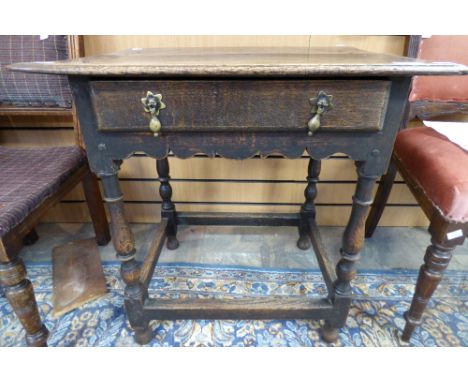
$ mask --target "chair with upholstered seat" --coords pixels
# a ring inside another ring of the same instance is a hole
[[[80,146],[78,140],[77,145],[60,147],[9,147],[0,145],[0,283],[10,304],[26,331],[26,341],[29,346],[43,346],[47,344],[48,331],[41,320],[31,282],[26,277],[26,269],[18,255],[23,244],[33,244],[38,238],[34,228],[45,213],[81,182],[95,230],[97,244],[106,245],[110,238],[109,228],[97,180],[89,168],[85,152]],[[2,67],[0,71],[0,115],[9,118],[20,117],[68,117],[73,120],[71,97],[66,79],[55,80],[43,75],[38,77],[34,75],[18,76],[8,72]],[[0,62],[2,66],[18,60],[65,58],[72,49],[72,36],[51,36],[45,41],[40,40],[38,36],[0,36]],[[75,130],[78,134],[78,127],[75,123]]]
[[[468,152],[432,128],[424,126],[403,129],[397,136],[391,163],[386,174],[382,178],[371,210],[366,223],[366,237],[372,236],[382,214],[398,170],[430,222],[429,231],[431,238],[419,275],[411,307],[405,315],[406,324],[402,337],[404,341],[409,341],[414,330],[421,322],[423,313],[432,295],[436,289],[451,258],[453,249],[463,243],[468,234]],[[408,107],[409,120],[415,117],[422,119],[468,111],[468,78],[427,77],[414,79]],[[426,39],[412,38],[409,52],[415,52],[419,58],[468,64],[468,36],[436,36]]]

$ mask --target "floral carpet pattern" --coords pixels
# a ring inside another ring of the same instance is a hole
[[[221,321],[199,320],[151,321],[154,338],[147,346],[468,346],[468,275],[464,273],[448,273],[427,308],[422,327],[416,330],[409,345],[400,341],[399,336],[404,325],[403,314],[409,307],[416,279],[416,273],[394,272],[390,273],[361,273],[354,283],[355,298],[345,327],[340,332],[339,339],[336,344],[330,345],[322,341],[319,336],[320,321],[307,320],[255,320]],[[320,273],[316,271],[306,272],[302,271],[219,268],[182,264],[162,264],[157,267],[150,285],[150,295],[165,296],[189,296],[224,298],[228,296],[241,298],[261,295],[326,296],[326,288]],[[119,275],[119,266],[115,263],[104,263],[104,269],[108,286],[108,295],[55,319],[52,314],[52,282],[50,264],[34,264],[28,267],[28,273],[35,289],[41,315],[50,331],[49,346],[139,346],[134,340],[123,307],[123,285]],[[24,332],[5,298],[0,297],[0,346],[25,346]]]

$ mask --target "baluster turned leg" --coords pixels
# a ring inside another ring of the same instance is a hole
[[[5,295],[10,304],[24,328],[26,332],[26,341],[28,346],[47,346],[47,340],[49,332],[45,326],[41,321],[32,285],[30,281],[26,278],[26,269],[21,259],[16,258],[9,262],[0,263],[0,283],[4,288]]]
[[[335,306],[339,307],[341,313],[334,318],[326,321],[322,331],[322,336],[325,341],[332,342],[336,340],[338,336],[338,329],[344,326],[349,310],[352,294],[351,281],[356,277],[356,263],[359,259],[364,240],[365,220],[372,202],[372,190],[377,178],[376,176],[369,176],[361,172],[364,162],[357,163],[358,171],[358,179],[355,192],[351,214],[343,235],[342,242],[342,247],[340,250],[341,258],[336,267],[337,280],[335,281],[334,288],[335,295],[334,298]]]
[[[136,342],[140,344],[146,344],[152,339],[153,334],[149,326],[149,320],[144,316],[143,306],[144,302],[148,295],[147,289],[140,281],[140,265],[135,258],[135,247],[133,234],[126,219],[124,211],[123,198],[120,188],[117,173],[111,174],[101,174],[105,197],[104,199],[108,207],[111,219],[112,240],[116,253],[117,258],[121,261],[121,277],[126,285],[125,290],[125,308],[130,325],[134,329]]]
[[[307,185],[304,192],[305,201],[301,208],[300,214],[301,216],[299,227],[299,239],[297,243],[298,248],[305,250],[309,249],[311,245],[309,234],[308,221],[311,218],[315,219],[316,211],[315,204],[314,202],[317,195],[317,183],[321,168],[321,160],[317,160],[310,158],[308,168]]]
[[[421,324],[421,319],[424,311],[432,295],[436,289],[442,278],[443,273],[447,267],[452,257],[452,252],[455,247],[454,245],[450,246],[438,242],[437,238],[433,236],[431,245],[427,248],[424,260],[424,264],[421,266],[414,295],[410,309],[405,314],[406,324],[402,336],[402,341],[409,341],[415,328]]]
[[[167,232],[167,241],[166,245],[168,249],[173,250],[179,247],[179,243],[176,237],[177,232],[176,213],[175,206],[171,199],[172,195],[172,188],[169,182],[170,178],[169,173],[169,163],[167,158],[157,160],[157,170],[159,177],[160,185],[159,192],[162,199],[161,216],[168,219]]]

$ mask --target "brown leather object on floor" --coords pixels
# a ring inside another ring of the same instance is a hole
[[[98,249],[94,238],[67,243],[67,244],[54,248],[52,257],[53,269],[53,316],[59,316],[72,310],[107,293],[106,284]]]
[[[468,152],[431,128],[427,127],[416,127],[403,130],[398,134],[395,145],[395,153],[410,174],[420,185],[428,197],[447,219],[459,222],[468,222]]]

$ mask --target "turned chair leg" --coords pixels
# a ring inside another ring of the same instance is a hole
[[[178,249],[179,243],[176,236],[177,232],[176,211],[175,205],[172,201],[172,188],[170,184],[169,167],[169,163],[167,158],[157,160],[156,165],[160,183],[159,193],[162,199],[161,210],[161,218],[168,218],[167,233],[167,240],[166,247],[170,250]]]
[[[98,182],[96,176],[90,170],[87,175],[83,178],[82,183],[88,208],[92,221],[96,237],[96,241],[98,245],[103,246],[110,242],[110,232],[103,201],[101,195]]]
[[[375,196],[374,201],[366,221],[365,230],[365,237],[368,238],[372,236],[380,220],[392,189],[397,172],[396,164],[392,160],[390,163],[386,174],[381,177],[377,192]]]
[[[32,285],[30,281],[26,278],[26,269],[21,259],[16,258],[8,262],[0,263],[0,284],[3,286],[6,297],[26,332],[26,341],[28,346],[47,346],[48,330],[42,322],[39,313]]]
[[[314,202],[317,195],[317,183],[321,168],[321,160],[316,160],[310,157],[308,167],[307,185],[304,192],[305,201],[301,207],[299,229],[299,238],[297,242],[298,249],[305,250],[311,248],[311,243],[309,233],[308,219],[315,219],[316,213],[315,202]]]
[[[423,313],[430,299],[441,280],[444,271],[447,267],[451,259],[453,250],[456,246],[447,246],[447,244],[439,242],[433,234],[432,241],[432,245],[428,246],[424,259],[424,264],[421,266],[412,303],[409,310],[404,315],[406,323],[402,336],[402,340],[408,342],[416,327],[420,325]]]
[[[32,245],[38,241],[39,239],[39,237],[36,230],[34,229],[32,229],[27,235],[23,237],[23,245],[28,246],[28,245]]]

